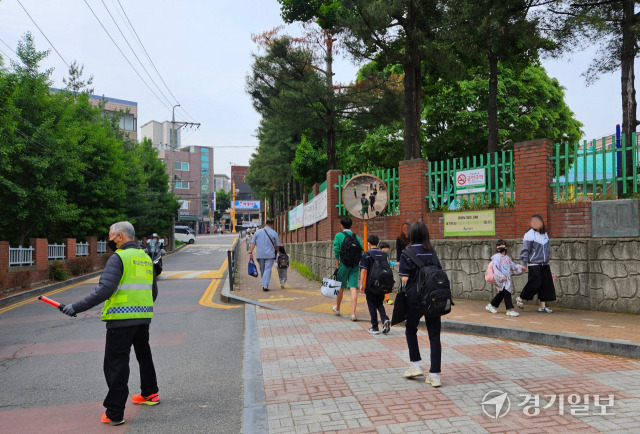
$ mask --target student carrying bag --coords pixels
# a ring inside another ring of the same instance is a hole
[[[439,268],[431,264],[425,264],[418,258],[416,254],[409,249],[403,251],[419,269],[416,287],[418,295],[418,310],[427,317],[436,317],[445,315],[451,312],[451,308],[453,304],[449,279],[445,272]]]
[[[367,288],[371,290],[375,294],[387,294],[392,292],[395,283],[392,271],[386,255],[383,252],[381,256],[372,255],[373,263],[368,278],[368,283]]]

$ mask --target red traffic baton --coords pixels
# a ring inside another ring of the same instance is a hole
[[[64,309],[65,305],[61,303],[43,296],[39,296],[38,299],[57,308],[61,311]],[[73,316],[76,317],[75,313]]]

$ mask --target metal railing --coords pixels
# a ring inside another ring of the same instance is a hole
[[[30,246],[25,247],[20,246],[16,248],[9,248],[9,266],[18,266],[33,265],[34,263],[33,256],[34,248]]]
[[[49,244],[48,247],[48,259],[51,260],[65,259],[65,247],[66,247],[64,243],[63,243],[59,245],[57,244]]]
[[[89,244],[90,243],[87,242],[83,243],[76,243],[76,257],[80,257],[89,256]]]
[[[396,214],[399,209],[399,176],[398,169],[387,169],[365,172],[378,177],[385,183],[388,191],[388,202],[385,212],[389,214]],[[343,216],[347,214],[343,201],[343,188],[351,178],[358,174],[339,175],[338,184],[334,187],[338,188],[338,204],[337,206],[339,215]]]
[[[584,141],[581,146],[578,142],[571,144],[555,144],[553,156],[549,157],[553,166],[554,176],[551,186],[557,199],[571,200],[581,196],[587,196],[594,199],[600,196],[634,194],[638,193],[639,188],[639,177],[638,163],[640,159],[640,149],[636,140],[636,133],[632,133],[630,144],[622,134],[619,143],[615,135],[604,137],[598,141],[594,140],[590,142]],[[629,156],[631,159],[630,170],[628,168]]]
[[[107,252],[107,242],[105,241],[98,241],[97,244],[97,253],[99,254],[103,254]]]
[[[234,245],[231,250],[227,250],[228,267],[230,291],[233,291],[234,280],[236,276],[238,264],[238,259],[240,240],[240,235],[235,241]]]
[[[514,185],[514,160],[513,151],[509,150],[463,158],[457,158],[435,162],[429,162],[427,176],[429,184],[429,194],[426,198],[432,211],[443,208],[454,209],[463,208],[465,203],[472,205],[482,205],[486,204],[507,205],[515,202]],[[476,193],[456,194],[456,172],[464,171],[484,168],[486,181],[484,192]]]

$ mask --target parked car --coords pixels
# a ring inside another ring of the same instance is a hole
[[[174,239],[185,243],[192,244],[195,242],[195,235],[188,230],[188,228],[180,227],[175,226]]]
[[[196,236],[196,234],[194,230],[191,227],[187,226],[175,226],[176,229],[186,229],[187,231],[195,236]]]

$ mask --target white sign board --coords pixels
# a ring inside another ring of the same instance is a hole
[[[244,209],[255,210],[259,211],[260,209],[260,201],[239,200],[235,200],[235,208],[238,209]]]
[[[456,195],[475,193],[481,193],[485,192],[486,186],[485,168],[481,169],[476,169],[456,172],[455,185]]]
[[[327,190],[324,190],[317,195],[310,201],[304,205],[304,227],[310,226],[317,222],[327,218]]]
[[[189,208],[189,202],[186,200],[179,200],[180,205],[180,209],[183,210],[188,210]]]
[[[289,220],[289,231],[291,231],[302,227],[304,223],[304,205],[300,204],[288,212]]]

